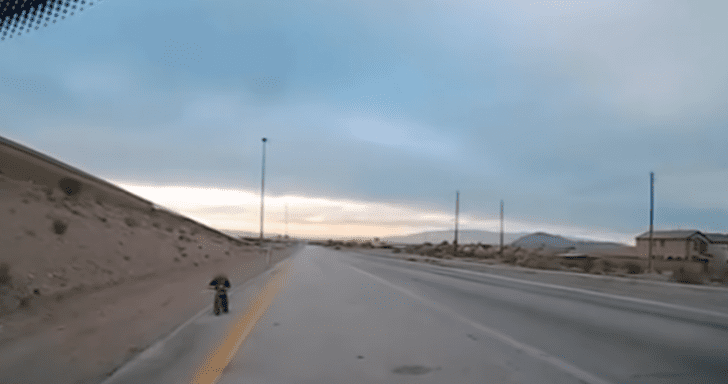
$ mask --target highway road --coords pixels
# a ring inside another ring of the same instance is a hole
[[[728,383],[728,315],[676,305],[544,284],[485,273],[460,270],[308,245],[299,253],[237,289],[231,296],[231,313],[217,318],[207,309],[117,371],[104,384],[129,383],[464,383]]]

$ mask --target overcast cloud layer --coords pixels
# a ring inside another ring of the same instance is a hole
[[[589,233],[623,241],[648,228],[649,171],[656,171],[656,227],[728,232],[728,171],[725,154],[728,134],[728,1],[456,1],[412,0],[246,2],[234,0],[178,1],[106,0],[56,24],[0,43],[0,133],[97,175],[131,185],[192,186],[259,193],[261,137],[268,137],[266,194],[390,205],[407,217],[381,220],[388,235],[447,226],[416,218],[421,210],[449,216],[456,190],[461,190],[461,209],[478,229],[497,218],[499,199],[505,199],[508,217],[515,223],[549,225],[567,235]],[[312,212],[310,216],[332,225],[357,226],[336,216]],[[210,212],[207,220],[217,225],[235,226],[232,216],[214,221]],[[253,210],[238,225],[247,229],[255,224]],[[377,226],[370,216],[364,224]]]

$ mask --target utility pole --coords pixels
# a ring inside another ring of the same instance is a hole
[[[649,233],[648,256],[648,267],[649,273],[653,272],[652,248],[653,244],[653,221],[654,199],[654,172],[650,172],[650,220]]]
[[[500,248],[499,252],[502,256],[503,251],[504,237],[504,218],[503,209],[504,205],[503,204],[503,200],[501,200],[500,203]]]
[[[454,256],[457,256],[458,252],[458,232],[459,210],[459,191],[456,191],[456,207],[455,220],[454,245]]]
[[[261,247],[264,237],[264,191],[265,169],[265,153],[267,138],[263,137],[262,140],[263,149],[262,156],[262,169],[261,190],[261,194],[260,225],[260,237]]]

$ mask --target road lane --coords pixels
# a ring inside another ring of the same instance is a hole
[[[486,324],[518,340],[556,356],[561,356],[567,361],[587,371],[615,382],[677,383],[692,382],[728,382],[728,361],[724,347],[728,338],[728,321],[724,315],[711,316],[699,309],[691,313],[684,310],[673,313],[658,305],[652,306],[626,298],[620,301],[614,295],[590,294],[558,287],[548,288],[546,284],[534,285],[487,274],[462,271],[439,267],[357,255],[352,255],[352,264],[390,281],[410,284],[435,301],[445,303],[456,312],[482,324]]]
[[[411,294],[353,266],[351,255],[317,247],[309,247],[295,257],[292,277],[247,339],[220,379],[219,383],[337,383],[341,382],[372,383],[480,383],[485,382],[508,383],[573,383],[586,382],[603,383],[598,378],[586,375],[593,380],[581,381],[560,362],[558,366],[517,349],[483,332],[484,327],[477,328],[440,309],[426,298]]]
[[[728,362],[724,346],[728,338],[726,318],[682,307],[677,315],[661,305],[580,290],[573,290],[490,275],[309,246],[293,257],[275,297],[219,375],[218,383],[453,383],[655,383],[728,382]],[[224,344],[235,316],[216,318],[207,312],[190,321],[189,325],[130,365],[110,383],[154,382],[159,383],[188,382],[209,357],[211,351]],[[231,311],[245,312],[281,267],[249,282],[232,302]]]

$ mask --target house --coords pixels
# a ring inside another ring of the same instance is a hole
[[[698,257],[707,250],[707,245],[713,243],[713,241],[725,241],[728,245],[728,236],[720,234],[704,234],[696,230],[670,230],[668,231],[653,231],[653,239],[652,252],[653,258],[668,260],[691,260],[695,257]],[[640,257],[648,258],[650,232],[646,232],[636,237],[637,246],[637,250]]]
[[[724,244],[728,245],[728,234],[712,233],[706,233],[704,234],[712,244]]]

